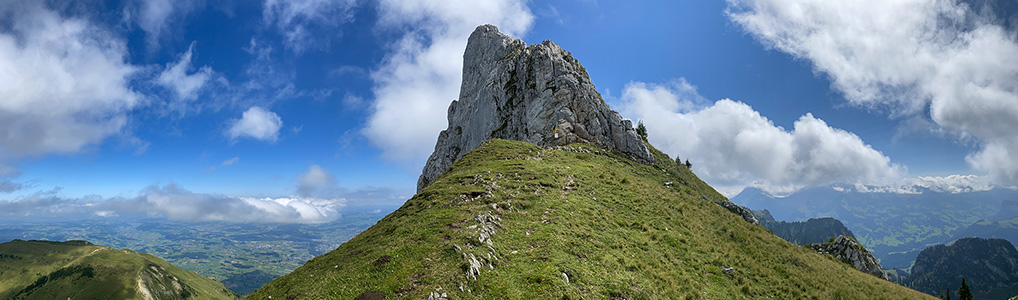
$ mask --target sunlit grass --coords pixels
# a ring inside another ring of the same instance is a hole
[[[349,299],[369,290],[384,292],[390,298],[424,299],[430,292],[447,293],[453,299],[731,299],[754,298],[797,299],[920,299],[928,296],[860,272],[843,263],[783,241],[762,228],[750,224],[710,200],[724,197],[661,152],[653,150],[657,163],[646,166],[589,145],[574,144],[568,150],[547,150],[525,143],[493,139],[466,155],[447,172],[392,214],[337,249],[312,260],[289,275],[276,280],[251,295],[250,299],[283,299],[288,296]],[[501,218],[488,246],[480,234],[483,224],[474,217],[490,213]],[[475,280],[471,275],[470,254],[483,263]],[[379,263],[382,256],[391,256],[387,263]]]

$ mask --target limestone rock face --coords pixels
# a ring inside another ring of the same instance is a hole
[[[838,236],[832,243],[810,244],[809,247],[816,251],[825,254],[831,254],[836,258],[850,264],[855,268],[861,271],[889,281],[892,280],[890,278],[872,254],[856,241],[846,236]]]
[[[452,102],[448,109],[448,128],[440,133],[433,153],[429,158],[418,181],[418,193],[439,175],[447,171],[456,160],[485,141],[494,138],[524,141],[543,147],[559,146],[579,142],[589,143],[643,162],[653,162],[653,158],[648,148],[636,133],[630,120],[623,119],[619,113],[610,109],[595,89],[586,71],[571,54],[550,41],[528,46],[521,40],[501,34],[493,25],[483,25],[476,28],[469,38],[464,57],[462,81],[459,99]]]

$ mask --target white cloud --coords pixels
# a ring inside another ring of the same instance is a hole
[[[922,194],[928,192],[953,194],[986,191],[992,190],[995,187],[989,183],[984,177],[975,175],[957,175],[939,176],[921,176],[913,178],[907,178],[901,181],[891,184],[873,185],[869,185],[858,183],[846,186],[842,186],[836,185],[832,187],[835,191],[844,192],[879,193],[914,194]]]
[[[128,86],[139,68],[127,63],[128,53],[125,42],[112,36],[108,31],[83,19],[65,18],[35,1],[4,1],[0,6],[0,19],[4,20],[5,26],[0,27],[0,90],[0,161],[50,153],[74,153],[120,132],[126,122],[126,112],[136,106],[141,97]]]
[[[326,189],[334,188],[336,183],[335,179],[323,168],[318,165],[311,165],[307,171],[298,177],[299,184],[298,189],[298,193],[303,196],[308,196],[313,195],[319,192],[325,192]]]
[[[213,73],[212,69],[208,66],[204,66],[194,71],[192,64],[192,58],[196,43],[193,41],[187,51],[181,56],[179,61],[168,64],[155,80],[160,85],[173,91],[176,97],[179,101],[171,105],[172,109],[178,111],[182,110],[186,107],[188,102],[195,100],[202,88],[206,86]]]
[[[270,26],[274,25],[286,39],[286,47],[297,53],[301,53],[309,47],[322,45],[328,41],[328,37],[312,33],[313,27],[318,26],[323,26],[328,34],[336,34],[335,27],[341,24],[352,20],[354,16],[353,11],[357,1],[353,0],[266,0],[263,7],[263,22]]]
[[[222,162],[220,165],[221,166],[229,166],[239,162],[239,157],[234,157],[232,158]]]
[[[97,216],[102,217],[112,217],[142,215],[150,217],[163,217],[173,220],[196,222],[219,221],[245,223],[319,223],[333,221],[340,217],[339,210],[346,206],[346,199],[340,198],[282,197],[270,197],[258,198],[225,196],[190,192],[176,185],[171,184],[164,186],[149,186],[139,196],[132,198],[114,198],[104,199],[96,197],[68,199],[55,196],[53,192],[38,193],[11,201],[0,201],[0,216],[8,218],[61,218]]]
[[[989,175],[990,179],[998,184],[1011,185],[1018,183],[1018,108],[1018,38],[985,13],[994,12],[952,0],[863,1],[757,0],[729,0],[728,16],[767,46],[812,62],[815,69],[828,75],[834,87],[843,92],[850,102],[858,105],[887,109],[893,116],[927,114],[933,122],[960,138],[978,140],[979,150],[965,157],[970,166]]]
[[[799,117],[791,131],[777,126],[744,103],[726,99],[720,100],[709,106],[701,107],[695,104],[702,100],[693,86],[682,79],[667,85],[658,85],[635,82],[624,87],[622,111],[643,120],[647,127],[650,141],[665,152],[691,161],[697,174],[726,194],[733,194],[747,186],[756,186],[773,193],[786,193],[805,186],[836,183],[862,183],[873,184],[902,179],[903,167],[890,163],[890,159],[866,144],[857,135],[830,126],[810,114]]]
[[[137,24],[147,33],[146,40],[150,46],[158,46],[158,42],[163,31],[167,28],[171,13],[175,12],[173,3],[178,1],[164,0],[143,0],[139,9],[139,16],[136,18]]]
[[[260,107],[254,106],[245,111],[241,119],[231,120],[231,124],[226,133],[233,141],[241,137],[250,137],[258,140],[275,142],[278,138],[279,130],[282,126],[282,120],[276,113],[266,110]]]
[[[345,206],[345,199],[327,199],[292,197],[270,198],[256,198],[221,196],[191,192],[175,185],[167,185],[162,187],[154,186],[145,190],[141,196],[128,200],[109,200],[99,203],[98,208],[107,210],[118,211],[154,212],[158,215],[176,220],[193,221],[261,222],[280,223],[316,223],[330,221],[339,217],[337,210]]]
[[[915,186],[926,188],[936,192],[947,193],[959,193],[991,190],[993,188],[986,179],[980,176],[974,175],[950,175],[941,177],[935,176],[922,176],[918,177],[912,181]]]
[[[207,173],[212,172],[216,170],[220,167],[223,167],[232,165],[238,162],[239,162],[239,157],[234,157],[224,161],[218,165],[215,165],[211,166],[204,171]]]
[[[494,24],[507,34],[519,36],[527,32],[535,19],[523,1],[515,0],[483,1],[462,0],[452,1],[404,1],[384,0],[379,3],[379,27],[388,30],[405,30],[401,38],[391,45],[392,52],[387,54],[381,66],[372,72],[371,76],[374,82],[372,111],[362,132],[373,145],[381,149],[383,157],[405,163],[409,166],[420,166],[432,151],[439,132],[447,126],[446,111],[450,102],[458,97],[462,67],[462,56],[470,33],[479,25]]]

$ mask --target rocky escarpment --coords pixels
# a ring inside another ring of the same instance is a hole
[[[820,253],[833,255],[836,258],[851,265],[855,268],[861,271],[875,276],[890,281],[890,277],[869,251],[864,247],[853,239],[845,236],[839,236],[831,242],[807,245],[812,249]]]
[[[434,152],[429,158],[418,181],[418,192],[451,167],[452,163],[487,140],[495,138],[523,141],[543,147],[559,146],[579,142],[594,144],[607,150],[619,153],[641,162],[652,162],[653,158],[647,146],[636,133],[631,122],[609,108],[595,89],[585,69],[571,54],[550,41],[528,46],[521,40],[501,34],[493,25],[481,25],[470,35],[464,56],[462,82],[459,99],[452,102],[448,109],[448,128],[440,133]]]

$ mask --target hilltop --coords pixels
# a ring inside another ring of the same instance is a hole
[[[618,113],[610,110],[593,89],[585,70],[571,55],[550,41],[528,46],[520,40],[500,34],[494,26],[481,26],[472,34],[464,54],[463,83],[459,99],[450,106],[450,128],[443,132],[419,182],[419,192],[404,205],[343,245],[258,289],[249,299],[387,299],[617,299],[681,298],[736,299],[745,298],[924,299],[928,296],[859,271],[837,259],[784,241],[759,225],[749,210],[733,204],[686,168],[645,142]]]
[[[155,256],[126,249],[114,249],[104,246],[94,245],[85,241],[73,241],[63,242],[14,240],[0,245],[0,299],[237,299],[237,295],[227,289],[222,283],[179,268]]]

